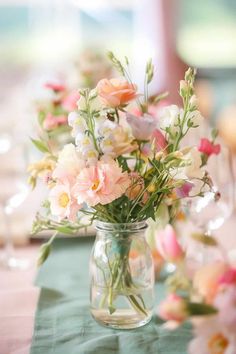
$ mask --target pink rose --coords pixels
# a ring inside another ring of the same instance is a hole
[[[162,319],[169,321],[174,321],[180,323],[184,321],[188,316],[187,306],[185,300],[179,296],[173,293],[169,294],[167,298],[163,301],[161,303],[159,306],[159,314]]]
[[[62,107],[68,111],[70,112],[75,110],[77,107],[77,103],[80,97],[80,95],[77,91],[73,91],[62,100]]]
[[[168,261],[176,262],[182,259],[184,255],[184,253],[177,239],[177,236],[173,227],[169,224],[162,230],[160,230],[156,232],[156,245],[158,250],[164,259]]]
[[[103,79],[98,82],[97,87],[98,96],[100,97],[105,106],[115,108],[120,106],[126,104],[132,100],[137,97],[137,86],[133,84],[128,83],[125,79],[114,78],[109,80],[107,79]]]
[[[198,150],[203,153],[207,155],[208,156],[212,156],[210,155],[214,154],[218,155],[220,153],[221,149],[221,148],[220,144],[214,144],[211,142],[206,138],[202,138],[198,147]]]

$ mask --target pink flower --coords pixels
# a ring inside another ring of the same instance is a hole
[[[137,86],[133,84],[128,83],[127,81],[122,78],[114,78],[109,80],[107,79],[103,79],[98,82],[97,87],[98,96],[100,97],[105,106],[114,108],[126,104],[137,97]]]
[[[177,295],[173,293],[169,294],[167,298],[163,301],[161,303],[159,306],[159,314],[162,319],[169,321],[174,321],[180,323],[184,321],[188,316],[188,312],[186,303],[184,299]]]
[[[67,218],[72,221],[76,221],[77,214],[82,205],[77,203],[76,199],[72,196],[70,184],[66,181],[63,182],[65,183],[60,183],[50,190],[49,199],[50,203],[50,207],[52,215],[57,216],[59,220],[61,220]]]
[[[198,150],[203,153],[209,156],[213,154],[219,155],[218,154],[220,153],[221,149],[221,148],[220,144],[214,144],[211,142],[206,138],[202,138],[198,147]]]
[[[236,337],[227,332],[227,330],[223,327],[219,321],[218,316],[208,316],[194,325],[194,335],[195,335],[194,339],[190,341],[188,349],[188,354],[235,354],[236,352],[235,347],[236,349]]]
[[[159,129],[155,129],[153,132],[150,140],[153,141],[154,139],[155,146],[157,151],[164,150],[165,150],[168,144],[166,140],[164,135],[163,134]]]
[[[77,103],[80,97],[80,95],[77,91],[73,91],[62,100],[62,107],[68,111],[74,111],[77,107]]]
[[[185,198],[189,196],[189,194],[192,189],[194,185],[193,183],[189,182],[185,182],[182,187],[178,188],[175,189],[176,193],[179,198]]]
[[[218,261],[204,266],[197,270],[194,276],[193,283],[194,288],[197,290],[199,295],[204,298],[204,300],[208,303],[212,303],[218,291],[219,287],[219,280],[224,273],[225,273],[228,268],[228,265],[223,262]]]
[[[138,140],[149,140],[151,135],[153,132],[156,126],[156,124],[155,120],[152,116],[148,114],[144,114],[143,116],[139,117],[133,115],[129,113],[127,113],[126,118],[127,116],[127,121],[131,127],[133,136]]]
[[[77,199],[78,203],[86,202],[90,206],[94,206],[100,203],[100,204],[104,205],[110,203],[114,200],[120,197],[126,190],[130,186],[130,181],[127,173],[125,172],[123,173],[121,168],[112,160],[106,162],[100,161],[94,166],[87,167],[83,169],[80,173],[77,178],[76,183],[73,189],[73,193]]]
[[[64,90],[66,89],[65,85],[58,83],[48,82],[44,84],[44,87],[52,90],[56,92],[66,91]]]
[[[218,317],[221,324],[223,328],[227,328],[227,330],[233,332],[231,333],[235,333],[236,327],[236,283],[234,286],[230,286],[226,289],[223,291],[219,292],[215,299],[214,304],[219,311]]]
[[[158,230],[156,233],[156,245],[158,250],[164,259],[168,261],[176,262],[182,259],[184,255],[184,253],[177,239],[177,236],[173,227],[169,224],[162,230]]]
[[[43,123],[43,128],[46,130],[52,130],[62,125],[66,125],[67,123],[67,117],[63,115],[55,116],[54,116],[50,113],[48,113]]]
[[[231,268],[229,269],[221,276],[219,280],[219,284],[225,286],[232,285],[236,285],[236,270],[235,268]]]

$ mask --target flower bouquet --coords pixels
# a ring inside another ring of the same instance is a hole
[[[190,130],[197,128],[203,119],[197,108],[194,87],[195,70],[189,68],[180,84],[179,92],[183,102],[183,108],[172,105],[164,107],[155,117],[149,104],[149,86],[154,76],[154,68],[151,60],[146,64],[144,90],[141,94],[130,76],[129,62],[126,57],[123,63],[110,52],[109,57],[112,63],[122,77],[118,78],[100,80],[95,89],[83,89],[79,91],[80,98],[77,103],[77,109],[68,115],[68,126],[71,130],[71,135],[74,141],[64,145],[60,151],[53,151],[48,141],[32,139],[33,143],[45,154],[44,159],[48,162],[40,170],[49,189],[48,199],[44,203],[45,213],[37,215],[33,231],[55,230],[54,236],[41,248],[39,264],[43,263],[49,255],[51,244],[57,233],[76,234],[79,228],[86,227],[96,221],[98,234],[92,254],[90,267],[91,279],[91,308],[93,316],[101,323],[118,328],[130,328],[143,325],[150,320],[153,304],[153,269],[151,253],[143,236],[147,219],[158,219],[162,206],[168,204],[171,199],[172,210],[183,196],[196,196],[203,195],[205,190],[211,188],[211,181],[204,167],[207,161],[206,155],[201,153],[196,146],[183,146],[183,140]],[[152,98],[152,104],[158,105],[165,93]]]

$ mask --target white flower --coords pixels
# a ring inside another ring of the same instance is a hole
[[[176,105],[171,105],[163,108],[160,114],[160,127],[162,130],[166,130],[168,127],[171,134],[175,134],[178,130],[178,120],[183,118],[183,109],[181,109]]]
[[[193,126],[197,126],[201,125],[204,118],[203,118],[201,114],[198,110],[193,110],[195,111],[191,111],[187,113],[187,115],[186,122],[191,121],[192,124],[193,122]]]
[[[117,125],[116,123],[109,120],[109,119],[105,119],[107,120],[101,122],[101,124],[97,124],[97,130],[99,135],[103,137],[109,137],[115,129],[116,129]]]
[[[102,149],[103,154],[113,156],[113,157],[115,156],[114,149],[114,139],[113,141],[112,137],[107,137],[109,138],[105,138],[101,141],[100,145],[101,151]]]
[[[201,169],[202,160],[201,159],[201,154],[196,147],[192,147],[194,148],[187,148],[183,150],[182,151],[183,154],[182,159],[182,163],[185,165],[181,167],[177,167],[172,170],[171,173],[174,179],[184,179],[190,180],[196,178],[200,179],[203,178],[205,171]]]
[[[81,134],[83,134],[86,129],[86,125],[84,119],[76,112],[71,112],[68,117],[68,124],[73,128],[72,131],[72,136],[74,137],[80,133]]]
[[[76,150],[76,147],[72,144],[68,144],[63,147],[62,151],[59,152],[57,164],[55,169],[53,173],[53,178],[57,178],[62,179],[67,176],[75,177],[85,166],[84,162],[79,155]]]
[[[90,91],[89,96],[89,100],[90,110],[93,111],[101,111],[102,109],[102,105],[97,95],[97,93],[95,89],[94,89]],[[82,94],[80,97],[80,98],[77,103],[78,107],[79,110],[83,110],[87,111],[87,107],[85,98]]]
[[[89,166],[94,165],[97,163],[98,159],[98,152],[93,148],[88,150],[87,150],[83,152],[83,156],[87,162]]]
[[[198,100],[196,96],[197,95],[193,95],[190,99],[189,104],[191,105],[189,106],[196,109],[198,104]]]
[[[94,145],[93,141],[91,137],[87,135],[78,134],[76,137],[75,141],[77,146],[77,150],[81,152],[82,153],[92,149],[94,149]]]

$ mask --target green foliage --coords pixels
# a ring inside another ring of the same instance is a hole
[[[49,153],[50,151],[46,142],[41,140],[38,140],[31,138],[31,140],[35,147],[40,151],[44,153]]]

